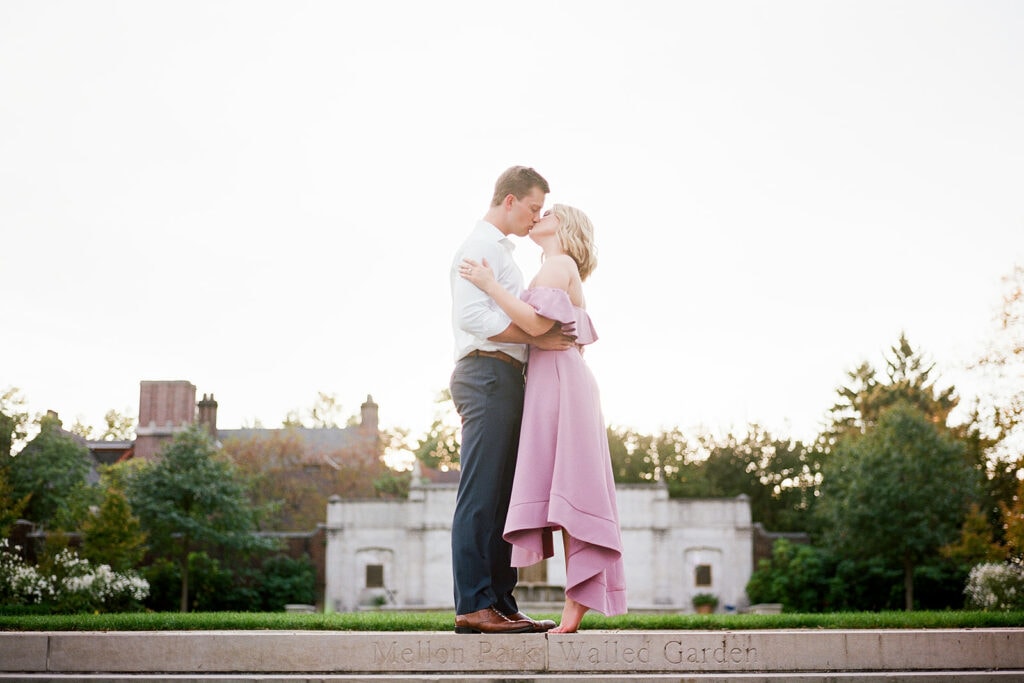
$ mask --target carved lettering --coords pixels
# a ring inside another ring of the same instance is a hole
[[[465,655],[463,647],[435,647],[430,640],[419,640],[415,648],[408,647],[399,649],[397,641],[393,641],[389,644],[379,641],[374,643],[374,663],[379,664],[442,664],[453,663],[460,664],[465,662]]]
[[[513,664],[527,668],[540,669],[543,661],[543,648],[536,646],[532,647],[524,645],[510,646],[490,640],[479,642],[479,661],[498,664]]]
[[[663,655],[667,662],[673,664],[729,664],[749,664],[758,662],[758,653],[756,648],[727,647],[725,640],[720,647],[684,647],[681,641],[668,641],[665,645]]]
[[[559,642],[563,657],[568,661],[575,663],[584,661],[590,664],[607,665],[623,663],[631,664],[638,663],[650,663],[650,651],[649,642],[645,641],[644,646],[638,648],[626,647],[620,647],[619,640],[605,640],[599,647],[586,647],[582,642],[564,641]]]
[[[570,662],[578,662],[582,651],[582,646],[572,641],[560,641],[559,644],[561,648],[563,657]]]
[[[414,641],[378,641],[374,643],[373,659],[377,665],[407,668],[411,666],[442,667],[466,664],[468,660],[503,667],[513,666],[527,670],[542,670],[545,665],[548,639],[541,640],[539,645],[532,645],[520,639],[484,638],[476,641],[461,639],[466,647],[451,645],[449,639],[434,640],[425,638]],[[602,640],[589,638],[577,640],[557,640],[563,659],[568,663],[590,668],[635,666],[651,664],[651,642],[612,637]],[[732,645],[728,637],[716,643],[705,638],[670,640],[665,643],[661,654],[665,663],[683,668],[719,668],[756,664],[760,660],[757,648]],[[471,651],[467,659],[466,646]]]

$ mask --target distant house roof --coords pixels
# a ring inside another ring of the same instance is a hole
[[[457,469],[442,470],[425,466],[418,458],[413,465],[413,478],[425,483],[438,484],[457,483],[460,481],[461,471]]]
[[[107,465],[111,465],[130,457],[130,453],[134,445],[134,441],[121,440],[117,441],[96,440],[87,440],[83,442],[90,451],[95,461],[100,464]]]
[[[57,432],[63,437],[68,438],[88,449],[91,461],[86,481],[92,485],[99,481],[98,467],[102,465],[111,465],[130,457],[134,446],[134,441],[118,440],[90,440],[63,428],[63,425],[55,411],[48,411],[48,415],[56,421]]]
[[[241,440],[255,438],[269,438],[284,431],[293,433],[302,439],[302,443],[308,453],[327,454],[370,443],[377,443],[377,432],[368,432],[357,427],[292,427],[276,429],[265,429],[261,427],[246,429],[217,429],[217,438],[223,441],[230,438],[236,438]]]

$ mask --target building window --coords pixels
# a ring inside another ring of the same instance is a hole
[[[384,567],[380,564],[368,564],[366,567],[366,588],[384,588]]]
[[[712,584],[712,573],[711,566],[706,564],[696,565],[695,572],[695,585],[698,587],[710,587]]]

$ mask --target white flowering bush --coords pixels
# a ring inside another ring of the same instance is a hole
[[[0,605],[35,605],[46,606],[60,612],[99,611],[116,611],[136,609],[149,593],[149,582],[132,572],[118,573],[105,564],[93,565],[70,549],[64,549],[54,558],[52,572],[42,572],[39,567],[30,565],[14,552],[10,552],[7,540],[0,542]]]
[[[1019,563],[993,563],[979,564],[972,568],[965,589],[967,607],[989,611],[1001,611],[1024,610],[1024,567]]]
[[[7,539],[0,541],[0,604],[9,605],[37,604],[49,601],[55,596],[54,582],[47,576],[42,575],[36,567],[28,565],[17,555],[8,550],[8,544]],[[15,546],[15,552],[21,549]]]

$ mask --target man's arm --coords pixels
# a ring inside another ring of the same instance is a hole
[[[545,350],[564,350],[574,345],[576,336],[565,332],[561,324],[556,322],[547,332],[538,336],[531,336],[514,324],[510,324],[504,331],[487,338],[491,341],[502,343],[512,343],[531,344]]]
[[[453,264],[450,273],[451,287],[453,299],[453,308],[456,318],[456,326],[463,331],[479,339],[490,339],[494,341],[514,343],[529,343],[521,339],[495,339],[496,336],[504,334],[512,321],[487,294],[466,280],[459,276],[457,266],[464,254],[460,253]],[[481,253],[483,258],[499,260],[510,257],[502,253],[503,247],[496,243],[477,242],[472,244],[472,249]]]

